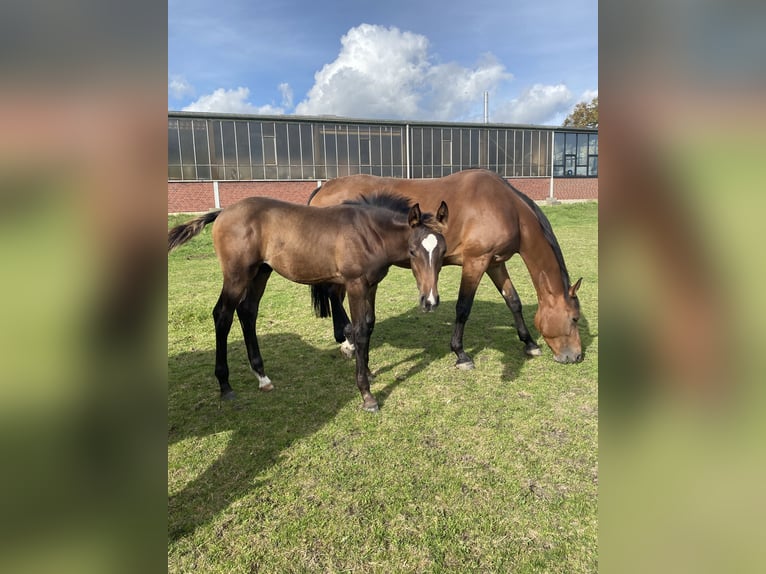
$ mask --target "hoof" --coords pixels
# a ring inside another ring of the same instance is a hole
[[[274,387],[269,377],[265,375],[261,375],[256,372],[256,375],[259,381],[259,390],[266,392],[273,391]]]
[[[533,357],[541,356],[542,352],[539,346],[533,343],[525,345],[525,351],[526,355]]]
[[[470,360],[469,361],[459,362],[455,363],[456,368],[463,370],[473,370],[475,367],[474,361]]]
[[[341,344],[340,349],[341,354],[347,359],[351,359],[355,357],[355,347],[346,340]]]
[[[229,390],[224,393],[222,393],[220,397],[221,401],[232,401],[236,400],[236,394],[233,390]]]
[[[365,400],[362,407],[364,411],[371,412],[378,412],[379,410],[379,406],[376,400],[372,398],[371,402],[370,400]]]

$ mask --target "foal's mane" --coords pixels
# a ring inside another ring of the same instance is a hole
[[[387,191],[380,191],[368,196],[364,196],[354,199],[345,200],[342,204],[347,205],[384,209],[402,215],[407,215],[411,207],[409,200],[406,198]]]
[[[534,213],[541,227],[544,236],[552,249],[559,266],[564,286],[564,293],[568,298],[569,289],[571,285],[571,281],[564,259],[562,251],[548,219],[536,203],[530,198],[503,179],[506,184]]]
[[[349,205],[375,209],[383,209],[392,212],[396,217],[401,216],[406,218],[412,206],[409,199],[399,195],[386,191],[379,191],[373,194],[356,199],[343,201],[343,205]],[[443,233],[445,225],[438,222],[433,214],[429,213],[422,213],[422,224],[427,228],[438,233]]]

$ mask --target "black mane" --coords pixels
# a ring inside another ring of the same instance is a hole
[[[344,201],[343,205],[351,205],[365,207],[383,208],[398,214],[408,214],[411,207],[409,200],[407,198],[384,191],[379,191],[372,195],[361,197],[357,199]]]
[[[378,209],[385,209],[392,212],[397,216],[407,216],[412,206],[408,198],[383,190],[368,196],[361,197],[357,199],[344,201],[342,205],[348,205],[365,207]],[[435,232],[444,233],[445,227],[443,223],[437,221],[435,215],[431,213],[422,212],[422,225]]]
[[[531,208],[539,222],[545,238],[550,245],[553,251],[559,266],[564,285],[564,291],[567,296],[571,285],[571,281],[564,259],[562,251],[549,221],[543,212],[534,201],[509,183],[503,180],[509,188]]]

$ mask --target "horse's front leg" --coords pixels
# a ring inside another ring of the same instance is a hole
[[[522,312],[522,304],[520,298],[511,281],[504,263],[488,268],[487,274],[491,279],[505,301],[508,307],[512,312],[519,339],[525,344],[525,353],[530,356],[540,356],[542,353],[540,348],[532,338],[524,320]]]
[[[363,399],[362,409],[371,412],[376,412],[379,408],[377,401],[370,391],[369,350],[370,336],[375,323],[374,310],[374,293],[370,299],[370,290],[361,285],[349,290],[349,304],[351,312],[351,323],[355,347],[356,369],[356,382]]]
[[[456,307],[456,313],[455,326],[450,344],[452,351],[457,355],[456,367],[466,370],[473,369],[475,365],[473,361],[463,348],[463,335],[466,323],[470,315],[476,291],[482,276],[486,270],[489,262],[488,258],[473,258],[465,261],[462,270],[461,282]]]

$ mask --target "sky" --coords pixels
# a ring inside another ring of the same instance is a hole
[[[559,126],[577,103],[598,96],[598,0],[438,0],[337,0],[330,2],[299,0],[182,0],[168,0],[168,110],[196,111],[272,115],[331,115],[351,118],[425,121],[480,122],[484,121],[484,92],[488,92],[489,122]]]

